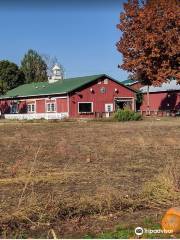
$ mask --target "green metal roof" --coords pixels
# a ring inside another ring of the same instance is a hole
[[[70,92],[78,88],[95,80],[105,75],[103,74],[99,75],[95,75],[82,77],[72,78],[61,80],[58,81],[53,83],[43,82],[34,82],[29,84],[25,84],[13,89],[9,91],[4,95],[0,96],[1,99],[8,98],[22,97],[29,96],[47,95],[56,94],[61,94]]]
[[[137,82],[139,82],[131,79],[127,79],[129,80],[125,80],[120,83],[124,83],[122,84],[129,86]]]
[[[105,76],[122,85],[124,85],[120,82],[110,77],[105,74],[101,74],[99,75],[95,75],[82,77],[72,78],[61,80],[58,81],[53,83],[43,82],[34,82],[29,84],[25,84],[13,89],[9,91],[4,95],[0,95],[0,99],[17,98],[31,96],[47,95],[60,94],[64,94],[68,93],[85,85],[100,78]],[[124,87],[131,89],[129,90],[136,91],[127,86]]]

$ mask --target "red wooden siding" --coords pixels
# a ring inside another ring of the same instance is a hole
[[[45,105],[45,99],[39,99],[37,100],[36,101],[36,113],[45,113],[46,112]]]
[[[93,112],[105,112],[105,104],[114,104],[114,99],[117,97],[131,98],[129,97],[135,98],[135,93],[131,90],[109,79],[108,84],[104,84],[103,79],[101,79],[101,84],[98,84],[98,80],[78,90],[70,95],[69,106],[70,104],[70,116],[73,117],[77,117],[79,116],[78,111],[78,102],[92,102],[93,104]],[[100,90],[103,87],[107,88],[105,93],[101,93]],[[83,117],[83,115],[80,116]],[[86,114],[85,117],[87,117]],[[116,89],[117,91],[114,90]]]
[[[179,110],[180,108],[180,92],[174,91],[172,92],[164,92],[150,93],[150,110],[154,111],[161,110]],[[144,99],[140,109],[143,111],[146,111],[147,109],[147,94],[144,94]]]
[[[19,102],[19,104],[18,108],[20,113],[25,113],[26,111],[26,109],[27,105],[25,100],[23,100]]]
[[[60,112],[58,113],[63,112],[68,112],[68,102],[67,98],[58,98],[56,99],[57,107],[57,112]]]
[[[49,103],[55,103],[56,105],[56,110],[58,113],[63,112],[68,112],[68,102],[67,98],[54,98],[54,97],[51,99],[47,99],[43,98],[39,99],[32,99],[20,100],[18,104],[19,113],[24,113],[26,112],[27,104],[36,104],[36,113],[45,113],[47,109],[46,108],[46,104]],[[10,104],[14,101],[8,100],[4,101],[0,101],[0,108],[2,113],[9,113],[10,109]]]

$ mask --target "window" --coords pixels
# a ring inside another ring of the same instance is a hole
[[[53,111],[54,113],[55,109],[55,105],[53,104],[51,104],[51,111]]]
[[[98,80],[98,84],[101,84],[101,80]]]
[[[105,112],[113,112],[113,104],[109,103],[111,104],[105,104]]]
[[[108,78],[104,79],[104,84],[108,84],[108,79],[106,79]]]
[[[108,112],[111,112],[111,106],[109,104],[107,107]]]
[[[35,104],[28,104],[27,107],[27,111],[30,112],[35,112]]]
[[[79,104],[78,107],[78,112],[81,113],[89,113],[93,112],[92,105],[92,103],[91,102],[87,102],[85,103],[77,103]]]
[[[48,103],[47,106],[47,112],[55,112],[56,111],[55,104],[56,103]]]
[[[31,111],[34,112],[35,111],[35,107],[33,103],[31,106]]]
[[[105,92],[106,94],[106,88],[104,87],[103,86],[100,90],[100,92],[104,94]]]

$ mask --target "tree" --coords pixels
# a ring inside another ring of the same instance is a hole
[[[4,60],[0,61],[0,94],[4,94],[7,91],[20,85],[24,83],[25,78],[23,73],[15,63],[10,62],[7,60]]]
[[[56,56],[52,57],[50,55],[44,54],[43,53],[42,57],[45,62],[47,66],[47,72],[48,76],[52,76],[52,72],[53,74],[52,69],[55,64],[57,64],[60,68],[60,70],[61,78],[64,79],[65,71],[65,70],[62,64],[61,65]]]
[[[122,53],[123,57],[123,63],[119,67],[130,72],[132,74],[133,78],[147,85],[159,85],[175,77],[180,84],[180,70],[179,66],[180,62],[180,6],[178,0],[146,0],[143,2],[136,0],[128,0],[128,2],[124,4],[124,11],[120,16],[120,23],[116,26],[122,32],[122,36],[116,46],[118,51]]]
[[[47,66],[45,62],[39,54],[35,51],[31,49],[24,55],[23,61],[22,59],[21,64],[21,69],[25,75],[26,83],[37,82],[46,81],[48,80],[47,73]]]

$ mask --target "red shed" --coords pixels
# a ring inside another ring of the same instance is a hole
[[[166,83],[164,83],[160,86],[150,86],[149,89],[149,109],[152,115],[153,114],[162,114],[168,112],[168,113],[173,112],[173,113],[178,112],[180,111],[180,84],[177,84],[176,80],[173,80]],[[140,108],[142,112],[146,113],[148,110],[148,103],[147,86],[145,86],[139,89],[143,92],[143,102]]]

